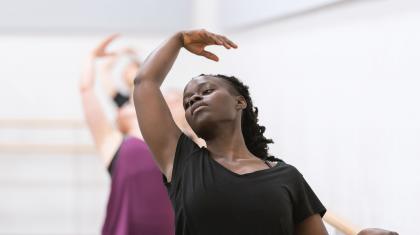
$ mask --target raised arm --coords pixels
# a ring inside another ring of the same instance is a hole
[[[364,229],[357,234],[358,235],[398,235],[398,233],[396,232],[386,230],[377,228],[366,228],[368,229]]]
[[[122,134],[116,130],[107,118],[103,109],[94,91],[95,79],[95,60],[100,57],[104,57],[110,55],[105,50],[107,46],[117,36],[114,35],[107,38],[102,42],[90,53],[84,64],[80,85],[80,92],[84,114],[89,129],[93,137],[95,146],[106,166],[108,166],[122,139]]]
[[[327,235],[328,233],[319,214],[316,214],[309,217],[296,226],[294,235]],[[357,235],[397,235],[399,234],[395,232],[382,229],[374,228],[368,228],[360,231]]]
[[[100,80],[103,86],[107,93],[110,97],[112,99],[117,95],[119,91],[118,92],[116,81],[113,81],[113,76],[121,61],[125,62],[124,67],[121,71],[120,78],[122,83],[128,90],[132,91],[133,85],[133,79],[138,70],[140,64],[138,60],[136,59],[137,55],[135,50],[131,48],[127,47],[122,49],[113,51],[112,56],[107,56],[107,60],[103,64],[103,65],[98,67],[97,70]],[[129,70],[130,74],[127,74],[127,70]]]
[[[236,45],[225,37],[208,32],[204,30],[196,30],[176,33],[153,52],[148,57],[141,67],[135,80],[134,97],[135,106],[140,128],[144,138],[150,148],[161,171],[170,182],[172,174],[172,168],[177,141],[181,133],[174,121],[167,105],[160,90],[161,85],[176,59],[181,48],[184,47],[192,53],[202,56],[218,62],[217,56],[205,50],[205,47],[209,45],[221,45],[228,49],[232,47],[236,49]]]

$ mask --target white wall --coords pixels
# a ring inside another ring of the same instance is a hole
[[[20,34],[29,32],[39,34],[73,34],[77,35],[105,33],[110,31],[127,32],[142,34],[168,33],[181,27],[190,27],[192,22],[192,0],[186,0],[169,1],[163,0],[139,0],[135,1],[131,0],[121,0],[117,1],[107,0],[92,0],[88,1],[80,0],[63,1],[47,0],[14,0],[12,1],[0,1],[0,34],[12,33],[16,33]]]
[[[412,234],[417,231],[420,191],[419,161],[420,151],[420,111],[419,102],[420,72],[419,68],[420,56],[420,3],[415,1],[358,1],[282,22],[274,22],[265,26],[229,35],[239,43],[240,49],[222,58],[223,64],[218,70],[240,76],[250,85],[261,114],[261,122],[267,126],[267,135],[273,137],[276,142],[271,149],[276,155],[296,165],[306,177],[327,207],[358,225],[391,228],[403,234]]]
[[[243,29],[251,25],[260,24],[272,20],[284,18],[292,15],[314,10],[326,6],[332,5],[338,2],[348,1],[350,0],[295,0],[291,1],[265,0],[254,1],[252,0],[230,0],[228,1],[223,1],[219,8],[220,16],[218,21],[223,29],[233,29],[238,28]]]
[[[381,1],[357,1],[284,21],[275,22],[245,31],[227,33],[241,47],[235,51],[228,51],[218,48],[213,49],[220,55],[221,61],[216,63],[190,55],[183,51],[168,79],[168,86],[182,87],[192,77],[201,73],[225,73],[239,76],[249,85],[256,104],[260,109],[262,123],[268,127],[267,135],[275,140],[270,152],[298,167],[313,187],[327,207],[357,225],[391,228],[403,234],[414,234],[420,206],[415,200],[420,197],[418,169],[420,152],[420,110],[417,104],[420,97],[418,90],[420,73],[417,65],[420,60],[420,3],[413,0],[385,0]],[[101,37],[4,36],[0,37],[0,93],[4,98],[0,100],[0,117],[51,117],[82,118],[77,87],[82,62],[85,55]],[[164,37],[128,37],[119,44],[131,44],[149,53]],[[77,231],[81,234],[94,234],[92,229],[100,226],[101,218],[95,217],[87,228],[76,222],[80,229],[67,231]],[[104,172],[96,182],[100,185],[90,196],[106,192],[107,182]],[[21,165],[25,156],[16,156],[16,162],[10,162],[11,155],[3,155],[0,159],[10,159],[8,167]],[[24,226],[11,228],[9,224],[5,224],[17,234],[27,231]],[[96,162],[91,162],[84,167],[100,171]],[[31,173],[26,171],[19,171],[23,179],[27,179]],[[10,176],[1,185],[17,182]],[[67,160],[63,157],[63,164],[58,166],[65,170]],[[103,205],[95,204],[94,209],[103,210]],[[2,230],[3,224],[0,228],[0,234],[6,234],[8,230]],[[0,212],[0,220],[8,215]],[[87,201],[77,201],[80,205]],[[8,208],[3,203],[0,208]],[[36,210],[35,206],[27,210]],[[57,235],[61,230],[54,230]]]

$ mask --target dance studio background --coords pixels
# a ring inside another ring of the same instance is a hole
[[[220,73],[238,76],[250,85],[252,95],[260,111],[261,121],[267,128],[267,135],[275,140],[270,153],[296,166],[301,171],[328,209],[358,227],[379,227],[392,229],[404,234],[418,233],[420,186],[420,2],[415,0],[385,0],[347,1],[309,0],[219,1],[183,0],[102,1],[2,0],[0,4],[0,203],[0,235],[99,234],[104,214],[110,179],[93,149],[91,138],[84,125],[78,89],[81,67],[89,51],[104,37],[117,31],[123,35],[112,47],[133,46],[139,50],[143,58],[176,29],[203,28],[226,34],[240,46],[238,50],[213,49],[222,60],[216,63],[182,52],[167,80],[166,87],[182,88],[190,78],[201,73]],[[112,119],[112,110],[108,104],[107,109]],[[102,95],[102,102],[107,106],[107,100]]]

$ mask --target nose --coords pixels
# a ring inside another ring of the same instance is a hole
[[[202,100],[202,96],[197,94],[195,94],[189,98],[188,105],[190,106],[194,104],[196,102]]]

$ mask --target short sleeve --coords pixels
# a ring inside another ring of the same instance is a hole
[[[194,152],[200,149],[200,147],[186,135],[182,133],[179,138],[177,143],[172,172],[172,177],[171,182],[168,183],[166,179],[164,177],[164,182],[167,187],[178,183],[182,175],[183,169],[185,165],[185,163]]]
[[[307,218],[315,214],[320,214],[321,218],[326,213],[326,209],[311,188],[302,175],[297,171],[297,181],[293,190],[293,218],[295,225],[301,222]]]

